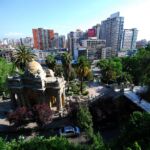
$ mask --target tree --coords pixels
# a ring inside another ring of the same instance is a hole
[[[122,67],[121,60],[118,58],[114,58],[112,59],[103,59],[99,61],[97,65],[101,70],[102,80],[103,82],[108,84],[108,83],[116,81],[117,78],[120,77],[120,76],[122,72]]]
[[[140,80],[141,78],[140,82],[150,86],[150,45],[147,45],[145,49],[140,49],[138,53],[137,52],[137,56],[139,60],[139,64],[140,64],[139,66],[141,74],[141,77]]]
[[[80,88],[81,94],[83,91],[83,82],[84,78],[88,76],[90,73],[90,67],[89,62],[86,57],[82,56],[78,58],[77,71],[78,76],[80,81]]]
[[[132,57],[128,57],[122,58],[123,73],[124,72],[126,72],[131,75],[132,79],[133,79],[133,83],[136,85],[143,84],[150,85],[150,45],[146,45],[148,46],[145,48],[139,49],[136,55]]]
[[[150,113],[143,112],[133,112],[129,120],[123,129],[120,136],[115,144],[114,150],[115,149],[124,149],[126,147],[132,147],[135,142],[138,143],[137,146],[137,148],[139,144],[140,145],[141,149],[148,150],[149,150],[150,146],[150,135],[149,137],[150,131]]]
[[[71,54],[66,52],[67,53],[63,53],[62,56],[62,63],[65,77],[66,81],[67,79],[68,87],[68,91],[69,89],[69,80],[71,73],[71,63],[72,59]]]
[[[95,134],[94,135],[93,125],[92,116],[87,106],[81,106],[80,104],[79,109],[77,113],[77,120],[80,127],[80,128],[84,130],[88,136],[88,137],[90,141],[90,145],[89,150],[91,149],[94,150],[104,150],[106,149],[102,138],[100,134],[99,133]]]
[[[57,64],[55,68],[55,76],[63,77],[62,76],[63,72],[63,68],[61,64]]]
[[[8,63],[5,59],[1,58],[0,59],[0,93],[5,92],[8,90],[7,85],[7,79],[8,75],[12,75],[15,71],[15,69],[14,64],[10,63]]]
[[[93,127],[92,116],[87,106],[79,106],[79,109],[77,113],[77,117],[78,123],[81,129],[85,130],[87,134],[91,137],[93,136]]]
[[[54,56],[50,55],[49,54],[46,58],[46,62],[47,66],[55,72],[56,66],[56,61]]]
[[[125,72],[122,72],[122,73],[117,79],[118,84],[125,83],[123,84],[132,83],[132,77],[129,73]]]
[[[132,79],[134,84],[137,85],[138,85],[140,81],[142,71],[141,73],[140,68],[140,64],[139,59],[135,56],[131,57],[126,57],[122,58],[123,73],[124,72],[125,72],[130,75]]]
[[[19,45],[17,49],[16,48],[17,51],[14,56],[15,58],[15,62],[16,66],[23,70],[24,71],[26,66],[28,62],[32,61],[33,58],[35,58],[35,54],[32,53],[31,50],[23,45]]]
[[[28,123],[29,120],[36,121],[38,125],[45,125],[51,122],[52,120],[52,112],[50,108],[47,103],[43,103],[41,104],[37,104],[30,108],[24,107],[26,106],[20,107],[18,107],[14,112],[10,112],[7,119],[8,119],[10,123],[14,123],[16,126],[20,126],[25,124]]]
[[[68,141],[66,138],[62,137],[52,136],[54,137],[45,138],[42,136],[38,136],[36,137],[29,139],[31,140],[26,140],[22,137],[21,137],[17,140],[15,139],[9,142],[6,141],[1,138],[0,139],[0,149],[3,150],[71,150],[87,150],[88,147],[87,146],[83,146],[78,144],[74,144]]]

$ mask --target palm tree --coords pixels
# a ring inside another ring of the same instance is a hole
[[[69,81],[70,73],[71,68],[71,64],[72,58],[70,53],[63,53],[62,56],[62,64],[64,69],[64,73],[67,81]]]
[[[78,58],[78,64],[77,73],[79,77],[80,83],[80,91],[82,94],[83,90],[83,81],[84,77],[87,77],[90,73],[90,66],[88,61],[86,57],[82,56]]]
[[[46,58],[46,62],[47,66],[55,72],[56,66],[56,60],[54,56],[50,55],[49,54]]]
[[[67,80],[68,86],[68,91],[69,89],[69,80],[71,73],[71,63],[72,59],[71,54],[66,52],[67,53],[63,53],[62,56],[62,63],[64,71],[65,79]]]
[[[28,62],[32,61],[33,58],[35,58],[35,54],[32,53],[31,50],[23,45],[19,45],[17,49],[15,50],[17,51],[14,56],[15,58],[15,62],[16,66],[23,70],[24,71],[26,66]]]

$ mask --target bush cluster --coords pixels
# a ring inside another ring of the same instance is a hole
[[[27,141],[22,138],[21,138],[18,140],[12,140],[11,142],[7,142],[0,138],[0,149],[3,150],[71,150],[69,149],[74,150],[85,150],[84,146],[78,145],[73,144],[68,142],[68,140],[62,137],[51,137],[46,139],[46,138],[41,137],[37,137]]]
[[[45,124],[50,123],[52,120],[52,112],[50,108],[47,104],[38,104],[34,106],[33,109],[34,116],[36,117],[36,121],[42,125]]]
[[[47,124],[52,121],[52,112],[50,108],[47,104],[43,103],[44,104],[37,104],[35,105],[31,108],[30,109],[26,107],[20,107],[16,109],[17,110],[8,114],[8,120],[11,122],[9,123],[13,123],[18,126],[28,122],[29,120],[36,121],[39,125],[43,125]]]
[[[135,147],[141,147],[142,150],[149,150],[150,148],[150,113],[143,112],[145,113],[139,112],[134,112],[131,116],[129,121],[128,122],[122,130],[122,132],[119,138],[117,139],[112,148],[113,149],[115,150],[117,148],[120,150],[125,149],[125,147],[128,147],[128,150],[141,150],[139,149],[135,149]]]

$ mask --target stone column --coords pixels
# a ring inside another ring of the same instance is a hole
[[[10,94],[11,101],[14,108],[18,107],[17,106],[17,102],[15,98],[15,94],[12,92]]]
[[[63,90],[64,100],[66,100],[65,88],[64,86]]]
[[[62,105],[61,96],[60,90],[57,94],[58,94],[56,99],[57,101],[57,109],[58,111],[62,109]]]

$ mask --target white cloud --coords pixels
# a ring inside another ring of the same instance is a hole
[[[5,36],[10,37],[21,37],[26,35],[20,32],[8,32],[10,33],[6,33]]]

